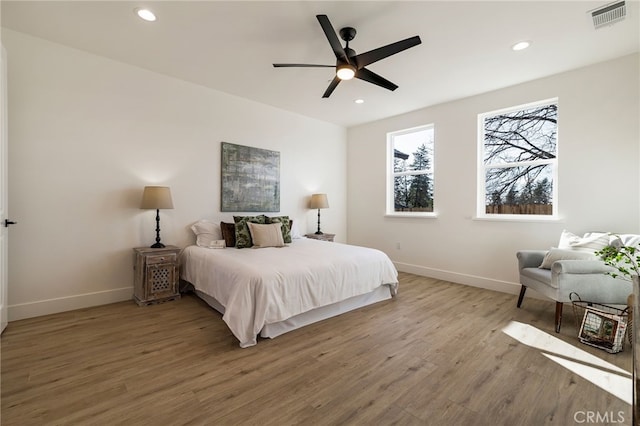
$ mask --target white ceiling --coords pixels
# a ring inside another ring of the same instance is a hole
[[[640,51],[639,0],[627,0],[627,19],[595,31],[588,11],[608,3],[577,1],[407,1],[336,1],[138,1],[2,1],[0,7],[2,26],[238,96],[344,126],[351,126],[511,85]],[[331,68],[272,68],[273,62],[334,64],[335,57],[316,19],[315,14],[327,14],[337,32],[343,26],[354,26],[358,34],[349,46],[360,53],[415,35],[421,36],[422,44],[373,64],[367,67],[400,86],[394,92],[357,80],[342,82],[328,100],[320,98],[334,74]],[[156,12],[158,20],[152,23],[141,21],[133,11],[142,5]],[[511,51],[510,46],[520,40],[532,40],[531,48],[518,52]],[[353,100],[363,98],[365,103],[357,106]]]

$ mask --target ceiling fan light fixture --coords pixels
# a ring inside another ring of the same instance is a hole
[[[341,80],[348,80],[352,79],[355,75],[355,71],[356,71],[355,67],[349,64],[344,64],[337,67],[336,76]]]
[[[341,29],[339,35],[347,44],[343,47],[332,24],[326,15],[315,15],[336,58],[335,74],[321,98],[328,98],[333,92],[342,80],[348,80],[356,78],[386,89],[392,91],[399,87],[395,84],[372,71],[368,70],[366,66],[415,46],[421,44],[420,36],[415,36],[402,40],[359,54],[349,47],[349,42],[353,40],[357,31],[351,27],[345,27]],[[334,65],[309,64],[290,64],[274,63],[273,67],[311,67],[319,68],[329,67],[333,69]]]

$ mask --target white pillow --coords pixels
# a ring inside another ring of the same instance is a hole
[[[554,262],[560,260],[598,260],[598,257],[593,253],[584,251],[567,249],[555,248],[551,248],[547,253],[544,258],[539,268],[542,269],[550,269]]]
[[[300,231],[299,226],[299,221],[297,220],[293,220],[293,224],[291,230],[291,238],[294,239],[299,239],[303,238],[303,236]]]
[[[219,224],[213,223],[206,220],[200,220],[192,225],[191,229],[196,236],[196,244],[201,247],[209,247],[213,246],[215,241],[223,239],[221,230]]]
[[[587,233],[582,238],[568,231],[564,230],[563,229],[558,246],[559,249],[573,250],[593,253],[606,247],[609,243],[609,235],[606,233]]]
[[[634,234],[623,234],[619,235],[611,235],[610,244],[617,240],[620,240],[621,244],[627,246],[632,247],[636,247],[640,251],[640,235]]]
[[[256,224],[251,222],[247,222],[251,236],[254,248],[275,247],[282,247],[285,245],[281,229],[282,223],[262,224]]]

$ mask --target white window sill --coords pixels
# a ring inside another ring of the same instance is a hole
[[[434,212],[424,213],[412,213],[409,212],[405,213],[389,213],[384,215],[385,218],[403,218],[424,219],[436,219],[438,216],[438,214]]]
[[[550,223],[561,223],[565,220],[557,216],[548,216],[526,215],[488,215],[486,216],[476,216],[472,217],[472,220],[479,221],[486,221],[509,222],[527,222]]]

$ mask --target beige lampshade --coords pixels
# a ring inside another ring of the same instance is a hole
[[[173,209],[173,206],[170,188],[163,186],[145,186],[142,199],[140,209]]]
[[[312,209],[322,209],[329,208],[328,200],[326,194],[312,194],[309,207]]]

